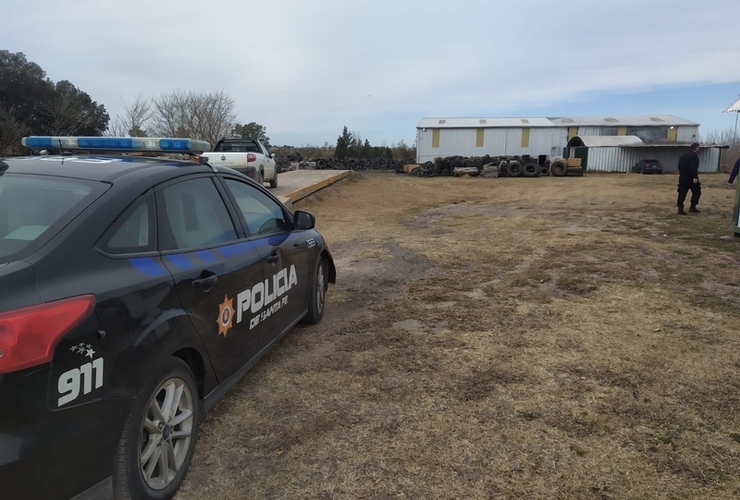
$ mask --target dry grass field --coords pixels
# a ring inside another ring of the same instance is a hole
[[[734,192],[725,187],[726,175],[703,175],[702,214],[675,216],[676,176],[588,175],[582,178],[496,179],[411,178],[389,174],[358,174],[298,205],[314,212],[335,256],[339,283],[330,289],[326,317],[318,326],[297,328],[285,337],[204,420],[191,471],[176,500],[279,499],[725,499],[740,498],[740,242],[719,240],[728,233]]]

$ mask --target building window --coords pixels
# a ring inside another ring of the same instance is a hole
[[[440,146],[440,129],[433,129],[432,132],[432,148],[439,148]]]
[[[522,130],[521,143],[521,147],[523,148],[527,148],[529,147],[530,137],[530,129],[528,128],[523,128]]]
[[[568,132],[568,141],[572,140],[572,139],[578,135],[578,128],[576,127],[569,127]]]
[[[484,129],[480,128],[478,128],[476,134],[476,148],[480,148],[484,147]]]

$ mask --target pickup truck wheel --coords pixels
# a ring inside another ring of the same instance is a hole
[[[264,183],[264,181],[263,172],[260,172],[257,177],[257,182],[261,187]]]
[[[273,188],[277,188],[278,186],[278,174],[276,170],[273,177],[274,178],[270,180],[270,187]]]

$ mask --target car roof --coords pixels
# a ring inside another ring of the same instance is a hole
[[[139,156],[111,155],[75,155],[73,156],[30,156],[5,158],[1,160],[8,165],[7,173],[21,173],[39,175],[46,175],[109,182],[130,173],[148,169],[155,173],[172,169],[187,169],[189,173],[214,171],[210,166],[187,161]]]

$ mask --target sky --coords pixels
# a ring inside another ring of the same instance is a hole
[[[672,114],[701,124],[701,135],[734,127],[735,115],[721,113],[740,96],[740,0],[455,0],[211,0],[206,2],[190,0],[1,0],[0,49],[21,52],[44,69],[53,81],[67,79],[106,107],[112,118],[138,95],[157,96],[174,90],[225,91],[235,100],[237,121],[264,124],[273,145],[334,145],[344,126],[375,145],[415,142],[416,128],[422,117],[514,117],[652,114]]]

